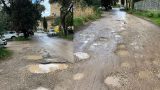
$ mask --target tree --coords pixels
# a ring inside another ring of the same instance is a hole
[[[44,16],[43,21],[43,26],[44,30],[47,30],[48,26],[48,24],[46,18]]]
[[[65,36],[69,35],[68,34],[68,28],[69,26],[73,26],[73,5],[72,0],[51,0],[48,2],[52,3],[56,2],[60,3],[62,7],[61,6],[60,12],[61,10],[61,24],[63,25],[61,25]]]
[[[27,38],[29,37],[29,31],[34,29],[38,24],[38,20],[42,19],[41,18],[41,13],[43,9],[41,8],[42,9],[38,8],[43,6],[40,5],[41,0],[37,0],[33,3],[32,4],[32,0],[7,0],[9,1],[5,0],[0,0],[0,1],[3,5],[3,10],[9,15],[11,24],[11,29],[16,31],[18,32],[22,32],[24,33],[24,37]],[[7,4],[8,3],[10,4]]]
[[[6,13],[5,13],[2,11],[0,11],[0,18],[1,16],[0,21],[0,36],[4,31],[8,30],[9,26],[8,27],[9,23],[8,21],[9,19],[9,18]]]

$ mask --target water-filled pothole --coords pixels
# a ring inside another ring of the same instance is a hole
[[[121,50],[122,49],[118,50],[115,51],[116,55],[124,57],[129,55],[129,52],[128,51],[124,49],[123,51],[123,49]]]
[[[48,89],[43,87],[39,87],[36,89],[32,89],[35,90],[50,90]]]
[[[126,49],[126,45],[122,43],[121,43],[117,45],[117,48],[120,49]]]
[[[147,70],[145,71],[139,71],[138,75],[140,79],[150,79],[152,76],[152,72],[151,72]]]
[[[118,33],[123,36],[127,36],[128,34],[128,32],[126,31],[122,31]]]
[[[128,56],[129,54],[129,53],[126,46],[124,45],[126,44],[121,43],[117,45],[117,47],[116,52],[115,50],[116,55],[124,57],[124,56]]]
[[[40,55],[29,55],[25,57],[27,58],[25,59],[30,60],[42,60],[44,58]]]
[[[121,67],[126,68],[130,68],[130,66],[131,68],[130,63],[126,62],[122,62],[124,63],[121,63]]]
[[[36,74],[41,73],[45,73],[54,72],[58,70],[63,70],[68,68],[68,65],[64,64],[36,64],[34,65],[30,65],[28,66],[28,70],[32,73],[38,73]]]
[[[120,80],[120,78],[115,76],[109,76],[111,77],[107,77],[104,82],[105,84],[110,86],[110,85],[114,87],[121,87]]]
[[[84,78],[84,74],[82,73],[78,73],[74,75],[73,78],[75,80],[80,80]]]
[[[128,74],[122,73],[116,73],[114,74],[113,74],[107,77],[104,81],[104,83],[108,86],[117,87],[119,87],[117,88],[122,87],[128,84],[129,83],[127,77],[129,76],[125,76]]]
[[[73,54],[75,55],[75,57],[79,60],[84,60],[90,58],[90,55],[87,53],[81,52],[77,52]]]

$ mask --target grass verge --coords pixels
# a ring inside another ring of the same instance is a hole
[[[128,10],[127,12],[130,14],[134,15],[149,21],[159,26],[160,26],[160,11],[148,11],[134,10]]]
[[[0,60],[2,60],[7,58],[11,56],[12,55],[12,51],[8,50],[4,48],[0,48]]]
[[[62,31],[64,30],[62,30],[57,36],[59,37],[57,38],[67,39],[65,40],[73,41],[74,37],[74,34],[69,34],[66,36],[64,35]]]
[[[18,37],[14,40],[19,41],[27,41],[31,40],[30,36],[29,38],[25,38],[22,36],[19,37]]]

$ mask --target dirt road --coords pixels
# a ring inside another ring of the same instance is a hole
[[[16,52],[14,56],[18,56],[10,59],[11,60],[2,61],[0,64],[0,90],[160,90],[160,28],[157,26],[149,22],[128,14],[124,12],[114,8],[111,12],[104,12],[103,17],[100,19],[91,23],[91,24],[75,34],[74,45],[74,53],[76,64],[62,63],[67,61],[72,62],[73,55],[72,48],[74,43],[57,39],[52,39],[47,37],[43,34],[39,34],[34,37],[33,42],[23,42],[19,43],[15,42],[9,43],[8,47]],[[60,66],[52,62],[61,62]]]
[[[54,86],[57,81],[55,79],[55,72],[60,69],[66,69],[68,66],[64,64],[50,64],[54,62],[55,63],[59,62],[61,63],[65,62],[69,62],[73,61],[73,43],[70,41],[62,40],[62,39],[46,37],[48,36],[44,33],[36,33],[32,40],[30,41],[18,41],[8,42],[7,48],[11,50],[13,50],[14,54],[10,59],[6,60],[0,60],[0,90],[46,90],[49,88],[52,90],[53,90]],[[52,69],[52,70],[50,69],[51,67]]]
[[[76,58],[79,62],[73,66],[70,72],[63,72],[58,75],[61,82],[56,85],[55,90],[160,90],[160,28],[155,25],[151,23],[131,15],[127,14],[124,12],[117,9],[113,9],[112,11],[108,12],[104,12],[103,18],[91,23],[88,27],[86,27],[82,30],[76,33],[74,42],[74,46]]]

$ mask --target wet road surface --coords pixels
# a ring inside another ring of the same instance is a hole
[[[74,43],[74,50],[75,60],[78,62],[68,71],[64,71],[60,73],[58,79],[60,82],[55,86],[54,90],[160,90],[160,32],[160,28],[157,26],[149,22],[128,14],[118,9],[114,9],[109,12],[104,12],[103,18],[91,23],[89,26],[80,31],[75,34]]]
[[[80,31],[75,34],[74,44],[70,41],[67,41],[55,38],[50,38],[45,35],[47,34],[36,34],[32,41],[18,42],[10,42],[7,47],[15,52],[12,58],[5,61],[1,61],[0,66],[0,90],[160,90],[160,38],[160,28],[157,26],[149,22],[128,14],[124,12],[114,8],[111,12],[104,12],[103,17],[91,23],[89,26],[85,27]],[[63,62],[73,62],[73,54],[77,63],[73,64]],[[74,46],[74,53],[72,52]]]
[[[68,41],[56,38],[52,38],[48,37],[45,33],[35,33],[31,41],[16,41],[8,42],[7,48],[11,50],[13,50],[14,54],[10,59],[6,60],[0,62],[0,90],[53,90],[54,86],[57,81],[54,79],[56,78],[55,73],[56,72],[69,68],[69,64],[63,64],[64,62],[68,63],[73,61],[73,45],[72,41]]]

